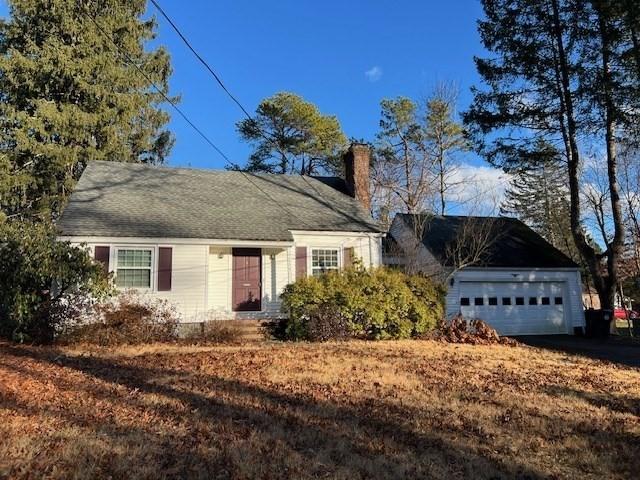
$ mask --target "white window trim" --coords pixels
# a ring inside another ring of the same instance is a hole
[[[118,251],[123,250],[147,250],[151,251],[150,281],[150,287],[120,287],[116,285],[116,287],[119,291],[134,290],[141,292],[156,292],[157,260],[158,260],[157,249],[157,245],[117,245],[112,248],[111,262],[111,269],[117,278],[118,264],[117,265]],[[139,267],[139,269],[147,269],[147,267]]]
[[[313,250],[333,250],[337,252],[337,268],[332,268],[328,270],[333,270],[340,271],[343,265],[342,256],[342,249],[338,246],[307,246],[308,264],[308,276],[313,276],[313,269],[314,271],[313,262]]]

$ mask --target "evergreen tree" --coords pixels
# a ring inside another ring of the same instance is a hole
[[[281,92],[262,101],[256,110],[254,118],[241,120],[237,125],[241,138],[255,146],[246,167],[234,166],[234,168],[253,172],[313,174],[321,172],[337,173],[342,171],[340,158],[347,145],[347,140],[336,117],[322,114],[315,105],[292,93]]]
[[[389,200],[397,201],[398,205],[384,205],[385,209],[413,213],[422,213],[433,192],[431,170],[433,163],[425,143],[425,132],[420,118],[417,104],[411,99],[404,97],[398,97],[393,99],[382,99],[381,104],[380,130],[377,135],[374,169],[374,182],[376,189],[390,194]]]
[[[44,219],[55,219],[87,162],[93,160],[162,163],[171,149],[173,137],[165,128],[170,116],[158,106],[164,99],[126,58],[132,59],[163,92],[168,93],[168,79],[171,72],[169,56],[163,48],[145,49],[147,42],[154,37],[155,21],[141,19],[146,7],[146,0],[9,0],[10,18],[0,23],[0,205],[5,215],[17,217],[34,216]]]
[[[424,102],[419,103],[407,97],[381,100],[381,112],[380,129],[377,136],[374,166],[374,186],[380,209],[390,211],[397,210],[410,213],[418,213],[432,209],[443,216],[446,212],[446,197],[455,185],[454,178],[458,165],[456,155],[469,148],[464,128],[455,118],[456,91],[446,84],[440,84]]]
[[[457,96],[457,91],[443,84],[437,88],[432,97],[428,99],[426,107],[425,130],[425,139],[433,157],[434,171],[437,183],[439,207],[439,213],[443,216],[446,212],[446,196],[455,184],[452,180],[452,176],[456,172],[458,165],[455,157],[458,152],[468,150],[470,146],[463,125],[454,119]]]
[[[573,0],[482,0],[486,18],[478,23],[483,44],[489,53],[488,57],[476,59],[476,66],[486,88],[475,88],[473,105],[465,115],[465,121],[474,134],[478,148],[490,162],[510,169],[536,161],[536,139],[559,147],[566,163],[566,181],[569,189],[571,230],[574,241],[589,269],[604,308],[612,308],[619,275],[618,266],[625,236],[617,168],[617,140],[623,132],[635,129],[640,122],[640,68],[636,33],[640,14],[632,1],[608,0],[577,1]],[[604,253],[598,252],[585,234],[581,189],[581,173],[586,149],[600,149],[605,160],[612,237],[605,240]]]
[[[580,256],[572,237],[570,221],[570,203],[564,168],[554,149],[547,145],[540,145],[541,156],[539,161],[524,168],[513,169],[509,188],[505,192],[505,197],[501,206],[501,213],[505,215],[513,215],[520,219],[542,236],[554,246],[565,253],[574,261],[580,262]],[[544,155],[544,151],[548,151],[548,155]]]

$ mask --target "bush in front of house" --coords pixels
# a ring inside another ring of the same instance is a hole
[[[85,250],[65,242],[57,242],[55,229],[48,224],[0,220],[0,337],[16,342],[51,343],[61,327],[67,322],[89,313],[97,303],[110,295],[111,289],[108,277],[100,266],[96,265]]]
[[[243,330],[239,324],[231,320],[210,320],[194,325],[190,328],[186,329],[181,336],[182,343],[197,345],[221,344],[227,344],[240,343],[243,338]]]
[[[339,272],[329,272],[318,277],[303,278],[286,287],[282,295],[284,319],[271,329],[276,339],[322,341],[333,339],[359,338],[374,339],[398,339],[416,337],[434,328],[443,315],[443,289],[426,278],[407,275],[399,271],[382,267],[367,270],[358,266]]]
[[[175,307],[166,300],[146,297],[139,294],[134,290],[129,290],[122,293],[110,301],[97,306],[94,318],[74,324],[68,324],[58,339],[60,343],[90,344],[102,346],[133,345],[146,344],[160,342],[172,342],[178,340],[178,329],[180,320]]]

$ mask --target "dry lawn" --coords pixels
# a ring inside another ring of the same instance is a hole
[[[194,348],[166,346],[106,350],[40,349],[0,344],[0,478],[270,478],[599,478],[637,478],[640,471],[640,370],[524,347],[448,345],[427,341],[326,344],[266,344]]]

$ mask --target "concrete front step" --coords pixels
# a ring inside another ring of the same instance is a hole
[[[181,324],[181,333],[187,336],[192,335],[197,336],[207,331],[218,327],[231,329],[237,335],[239,340],[244,341],[260,341],[265,339],[263,326],[268,322],[261,320],[213,320],[213,321],[198,323],[187,323]]]

